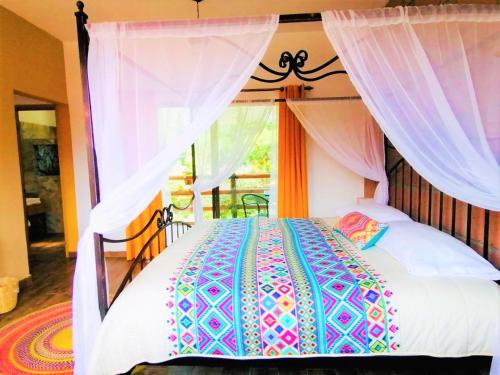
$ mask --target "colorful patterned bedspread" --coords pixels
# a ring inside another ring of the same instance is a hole
[[[173,326],[176,333],[170,336],[176,350],[169,355],[215,355],[244,357],[333,354],[357,354],[384,353],[397,350],[395,334],[398,328],[394,323],[395,310],[391,303],[391,293],[385,286],[383,280],[361,260],[353,244],[318,219],[255,219],[223,219],[215,223],[212,231],[192,250],[176,277],[171,279],[168,289],[169,324]]]

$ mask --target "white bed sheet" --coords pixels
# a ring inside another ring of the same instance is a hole
[[[383,355],[425,355],[439,357],[459,357],[475,355],[493,355],[497,321],[500,317],[500,286],[491,281],[453,278],[418,277],[408,274],[404,267],[382,249],[374,247],[367,251],[359,251],[361,257],[379,273],[383,275],[388,288],[393,291],[392,302],[397,311],[395,318],[399,328],[397,340],[400,345],[398,350]],[[123,292],[108,312],[98,336],[89,370],[89,374],[114,374],[128,371],[134,365],[143,362],[157,363],[168,360],[172,343],[168,338],[172,332],[168,320],[168,309],[165,304],[168,280],[185,257],[187,250],[196,245],[212,227],[215,221],[208,221],[195,226],[147,266]],[[331,224],[336,219],[325,219]]]

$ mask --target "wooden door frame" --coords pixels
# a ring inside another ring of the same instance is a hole
[[[19,112],[24,111],[48,111],[52,110],[56,113],[56,105],[50,104],[38,104],[34,105],[14,105],[15,113],[16,129],[18,146],[19,164],[21,179],[21,186],[23,198],[23,207],[25,231],[28,257],[29,260],[29,255],[31,242],[29,237],[28,218],[27,213],[26,196],[24,175],[23,162],[22,150],[21,141],[22,140],[21,133],[20,125]],[[56,136],[56,142],[57,140],[57,134]]]

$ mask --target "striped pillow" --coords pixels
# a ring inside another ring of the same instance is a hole
[[[388,224],[381,223],[359,212],[354,211],[347,214],[341,218],[337,225],[337,230],[362,250],[366,250],[375,245],[377,241],[381,238],[388,228]]]

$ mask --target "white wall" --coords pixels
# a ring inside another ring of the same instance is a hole
[[[312,217],[332,217],[334,208],[350,203],[355,203],[357,198],[363,196],[364,190],[364,179],[358,175],[345,168],[328,155],[311,137],[307,136],[306,144],[308,173],[309,215]]]
[[[28,123],[41,125],[45,126],[56,127],[56,114],[54,110],[37,110],[35,111],[19,111],[19,121]]]
[[[333,209],[340,205],[354,203],[358,197],[364,197],[364,179],[339,164],[325,152],[311,138],[307,137],[306,149],[307,155],[309,199],[309,215],[315,217],[331,217]],[[282,52],[286,50],[294,54],[304,48],[309,54],[309,58],[306,62],[306,68],[311,69],[330,59],[336,54],[322,29],[316,25],[310,25],[298,24],[291,31],[284,25],[280,25],[280,31],[274,36],[269,49],[266,53],[263,60],[265,64],[278,70],[278,61]],[[315,89],[306,92],[306,97],[354,96],[358,94],[347,75],[334,75],[315,82],[306,82]],[[264,84],[252,80],[247,84],[247,88],[264,87],[274,87],[291,84],[302,84],[303,82],[294,77],[289,77],[286,81],[274,84]],[[267,93],[253,93],[251,94],[241,94],[240,98],[250,98],[277,97],[277,94]],[[332,70],[342,70],[344,66],[338,61],[331,66]],[[262,70],[258,68],[256,75],[266,77]]]

